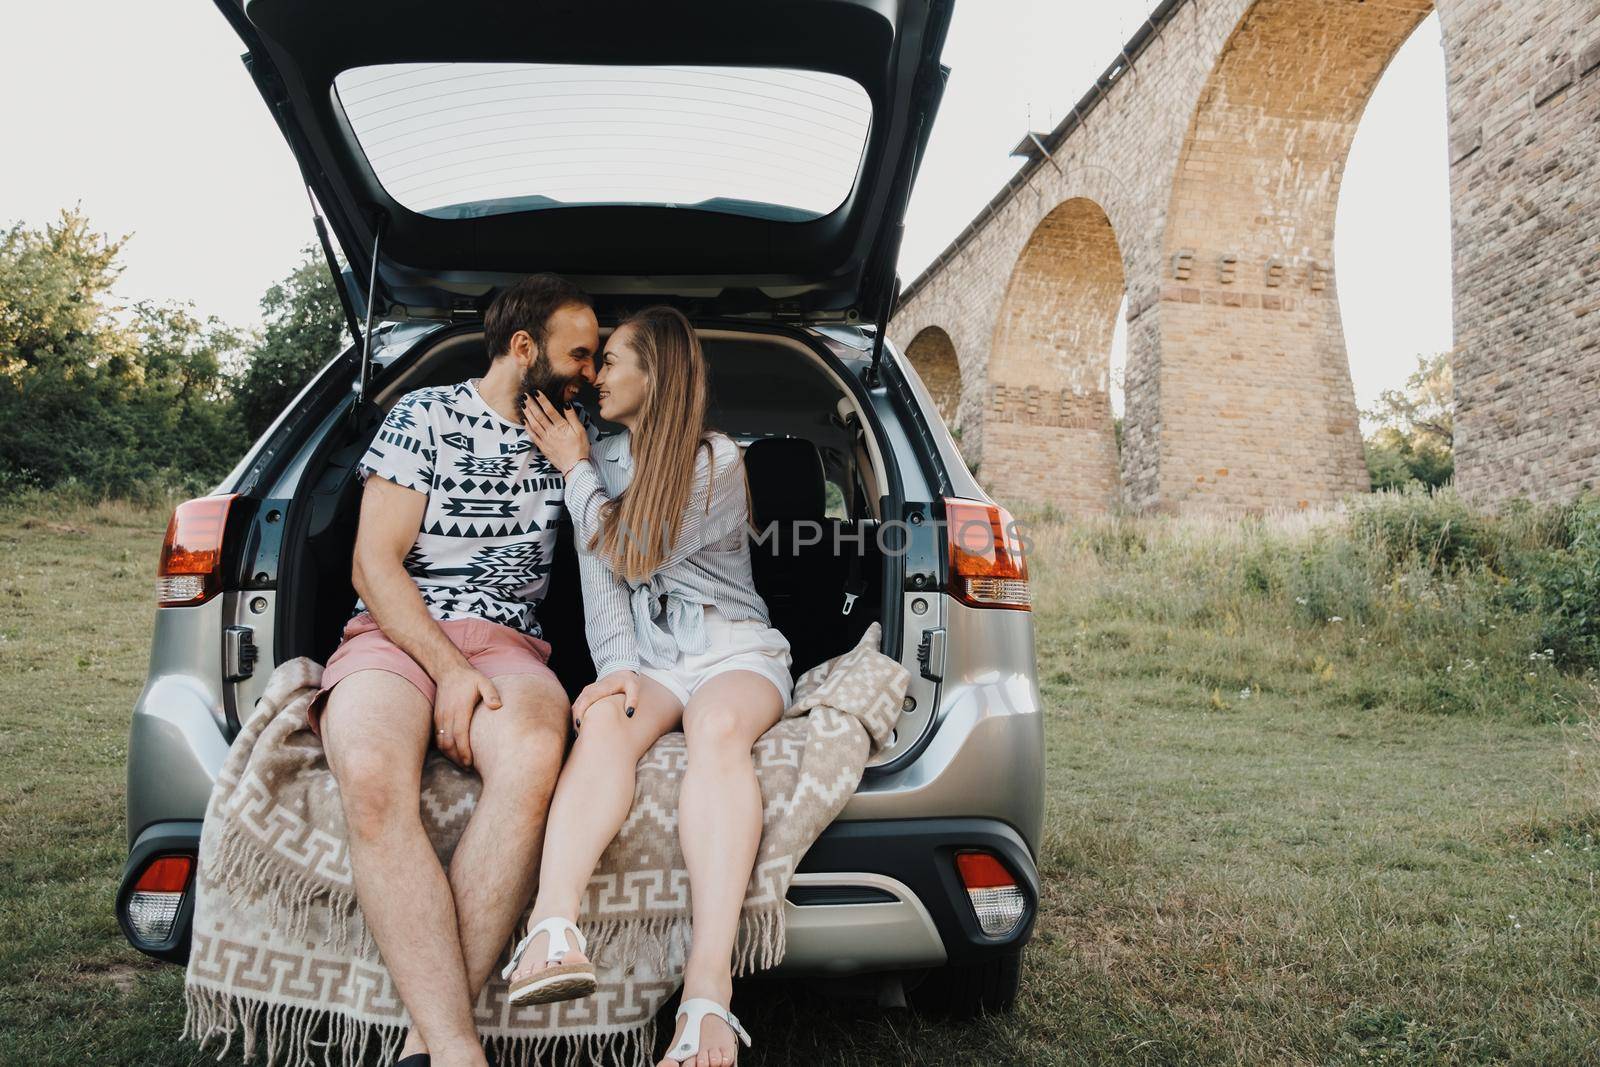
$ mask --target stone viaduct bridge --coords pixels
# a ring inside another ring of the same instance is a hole
[[[1311,506],[1369,488],[1337,297],[1332,238],[1342,170],[1365,104],[1395,52],[1436,5],[1432,0],[1165,0],[1093,88],[1054,130],[1023,138],[1024,166],[927,270],[905,288],[888,333],[918,368],[987,488],[1001,501],[1050,502],[1069,512],[1129,509],[1248,511]],[[1600,0],[1438,0],[1446,62],[1453,249],[1457,486],[1479,498],[1566,498],[1600,476]],[[1116,443],[1108,390],[1108,361],[1117,314],[1126,294],[1128,338],[1123,445]]]

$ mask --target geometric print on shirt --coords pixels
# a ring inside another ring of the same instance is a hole
[[[565,480],[536,447],[521,424],[508,422],[485,404],[474,381],[409,392],[391,409],[358,467],[364,480],[374,474],[428,496],[417,539],[404,558],[405,571],[413,578],[432,617],[440,620],[478,618],[506,625],[537,638],[542,635],[536,611],[546,592],[557,528],[565,501]],[[580,407],[579,413],[593,438],[595,429]],[[358,600],[356,613],[367,610]]]

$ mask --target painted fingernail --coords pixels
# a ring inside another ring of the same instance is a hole
[[[635,707],[630,706],[625,709],[625,715],[628,717],[632,717],[635,712]]]

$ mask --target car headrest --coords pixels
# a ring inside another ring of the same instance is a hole
[[[820,520],[826,515],[826,496],[824,468],[818,448],[809,440],[798,438],[762,438],[754,441],[745,449],[744,458],[750,489],[754,522],[758,529],[773,521]]]

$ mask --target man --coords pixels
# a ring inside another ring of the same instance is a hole
[[[346,813],[355,896],[414,1025],[399,1055],[403,1066],[472,1067],[486,1064],[471,1007],[532,894],[548,805],[563,757],[571,705],[549,667],[536,612],[545,591],[564,491],[563,478],[533,446],[520,417],[520,397],[536,389],[569,403],[584,381],[593,381],[599,328],[588,296],[564,279],[547,274],[530,277],[498,295],[485,316],[485,340],[492,362],[482,379],[409,393],[393,407],[360,465],[365,481],[353,565],[358,610],[327,666],[313,713]],[[430,745],[482,778],[482,792],[445,873],[424,832],[419,812],[421,768]]]

